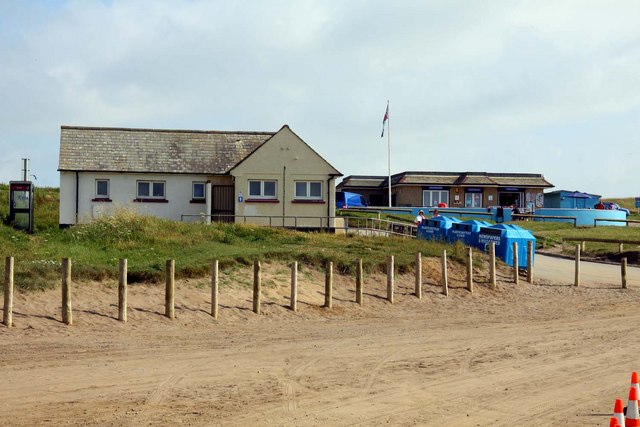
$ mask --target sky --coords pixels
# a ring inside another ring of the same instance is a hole
[[[540,173],[559,190],[579,190],[611,197],[640,197],[640,1],[539,0],[467,1],[260,0],[226,1],[113,0],[107,1],[0,1],[0,183],[21,179],[21,158],[29,158],[36,186],[59,186],[58,161],[60,125],[242,131],[278,131],[285,123],[344,175],[387,175],[387,137],[380,138],[387,99],[390,103],[391,172],[424,171]]]

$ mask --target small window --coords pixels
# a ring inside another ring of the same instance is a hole
[[[302,199],[322,199],[322,181],[296,181],[295,186],[295,198]]]
[[[193,182],[192,187],[192,198],[195,200],[204,200],[205,198],[205,183],[203,182]]]
[[[165,199],[165,181],[137,181],[137,197],[140,198]]]
[[[97,179],[96,182],[96,198],[109,198],[109,180],[103,179]]]
[[[276,198],[276,181],[269,181],[249,180],[249,196],[253,198],[268,198],[272,199]]]

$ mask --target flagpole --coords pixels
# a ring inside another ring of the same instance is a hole
[[[387,120],[387,124],[388,146],[388,206],[392,208],[391,186],[391,160],[390,137],[390,114]],[[389,111],[389,101],[388,99],[387,111]]]

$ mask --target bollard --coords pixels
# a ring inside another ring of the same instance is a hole
[[[625,257],[621,258],[621,275],[622,289],[627,289],[627,259],[628,258]]]
[[[495,246],[495,242],[491,242],[489,246],[489,256],[490,254],[489,259],[490,281],[492,290],[497,288],[496,275],[496,265]]]
[[[4,300],[3,323],[7,327],[12,327],[13,288],[14,284],[14,257],[6,257],[5,268],[4,295]]]
[[[128,263],[127,259],[119,259],[119,270],[118,293],[118,320],[123,322],[127,322],[127,280],[127,271]]]
[[[519,269],[518,250],[518,246],[517,242],[513,242],[513,265],[514,263],[513,269],[514,281],[515,285],[519,285]]]
[[[359,259],[358,262],[356,276],[356,303],[362,306],[363,304],[363,266],[362,259]]]
[[[63,258],[62,261],[62,322],[68,325],[73,325],[72,307],[71,300],[71,258]]]
[[[326,266],[325,283],[325,299],[324,308],[332,308],[332,299],[333,277],[333,262],[327,262]]]
[[[441,282],[442,280],[443,291],[442,291],[445,296],[449,296],[448,287],[447,262],[447,257],[446,250],[443,250],[441,264],[442,262],[442,277]]]
[[[473,293],[473,271],[472,248],[468,246],[467,259],[466,273],[467,275],[467,290],[472,293]]]
[[[389,255],[387,262],[387,299],[392,305],[394,302],[394,255]]]
[[[294,261],[291,265],[291,300],[290,309],[295,312],[297,311],[297,306],[298,284],[298,279],[297,281],[298,273],[298,262]]]
[[[175,319],[175,260],[170,259],[166,261],[166,269],[165,304],[165,316],[171,319]]]
[[[533,260],[534,254],[533,245],[533,241],[528,241],[527,244],[527,282],[531,284],[533,284]]]
[[[219,313],[219,260],[215,259],[212,263],[211,268],[211,315],[214,319],[218,319]]]
[[[257,314],[261,314],[261,265],[259,260],[254,260],[254,272],[253,295],[253,312]]]
[[[422,263],[421,252],[416,253],[415,270],[416,268],[415,275],[415,294],[418,299],[422,299]]]
[[[581,246],[576,244],[575,249],[575,278],[574,285],[579,287],[580,283],[580,258]]]

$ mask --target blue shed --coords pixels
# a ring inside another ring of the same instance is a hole
[[[486,221],[472,220],[468,220],[463,222],[453,223],[448,238],[450,242],[460,241],[469,246],[478,247],[478,237],[481,227],[490,227],[492,224]]]
[[[452,224],[461,222],[459,219],[445,216],[439,216],[434,218],[424,219],[423,222],[418,227],[417,234],[417,238],[428,240],[436,239],[441,240],[448,240],[448,235],[451,228]]]
[[[544,208],[592,209],[597,204],[601,197],[600,195],[591,194],[577,191],[558,190],[544,194]]]

